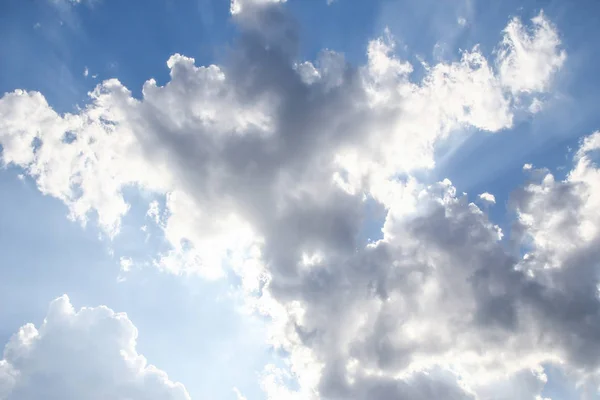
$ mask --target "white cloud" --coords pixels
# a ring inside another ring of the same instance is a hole
[[[501,46],[498,50],[498,67],[502,84],[514,93],[524,92],[526,93],[539,92],[547,89],[553,76],[562,66],[566,59],[566,52],[560,48],[561,41],[555,28],[548,20],[542,11],[538,16],[532,19],[533,27],[528,30],[517,17],[513,19],[504,30],[504,38]]]
[[[248,8],[266,6],[270,4],[279,3],[283,3],[287,0],[231,0],[230,9],[231,14],[235,15],[240,14]]]
[[[233,390],[233,391],[236,396],[237,400],[246,400],[248,399],[244,396],[242,394],[238,388],[234,387]]]
[[[115,313],[107,307],[85,308],[75,311],[66,295],[52,301],[43,323],[37,328],[31,323],[23,326],[12,337],[4,349],[4,359],[0,361],[0,398],[4,400],[71,399],[83,399],[148,400],[153,399],[190,400],[189,395],[183,385],[170,381],[166,373],[147,363],[145,358],[136,351],[137,330],[124,313]]]
[[[146,215],[152,219],[157,225],[161,225],[161,216],[160,207],[158,201],[157,202],[156,200],[151,202],[147,211]]]
[[[175,252],[158,264],[173,270],[173,258],[188,266],[174,271],[216,271],[223,254],[232,251],[230,238],[243,236],[243,249],[252,235],[266,234],[248,226],[262,223],[243,213],[247,205],[242,199],[264,190],[272,194],[270,201],[277,200],[286,176],[300,178],[297,195],[308,188],[312,191],[332,184],[328,178],[319,183],[314,181],[316,171],[302,171],[295,160],[299,156],[312,158],[331,176],[340,172],[348,177],[347,188],[361,190],[359,183],[377,174],[386,179],[397,172],[432,167],[435,142],[464,125],[494,131],[511,126],[512,116],[508,101],[487,61],[477,50],[465,53],[461,62],[433,66],[423,81],[416,84],[408,80],[411,65],[393,56],[394,44],[388,33],[387,38],[374,40],[368,48],[369,63],[356,71],[334,52],[324,52],[317,62],[315,81],[307,87],[298,82],[299,72],[286,49],[288,42],[278,42],[277,38],[253,36],[225,66],[195,67],[193,59],[178,55],[172,56],[167,63],[171,71],[171,82],[160,88],[152,79],[144,85],[143,100],[137,100],[115,79],[105,81],[92,92],[90,105],[77,114],[57,115],[40,93],[17,91],[0,99],[0,142],[4,148],[3,161],[24,167],[36,180],[41,192],[61,199],[69,208],[71,218],[85,223],[92,213],[97,214],[99,224],[111,237],[118,233],[121,219],[129,208],[122,195],[122,188],[134,185],[169,196],[170,215],[165,225]],[[305,135],[298,148],[289,147],[274,151],[273,142],[288,146],[299,133],[282,136],[282,132],[301,131],[322,132],[319,150],[311,135]],[[197,196],[190,182],[199,180],[199,176],[188,176],[195,167],[212,171],[198,183]],[[308,126],[294,126],[293,102],[301,102],[294,112],[312,123]],[[248,188],[236,180],[261,177],[262,183]],[[256,22],[243,28],[252,32],[269,24]],[[185,161],[178,154],[186,147],[195,156]],[[243,163],[248,163],[253,175],[245,178],[241,170]],[[262,41],[274,41],[270,51],[258,49]],[[191,162],[199,155],[202,161],[191,169],[181,162]],[[250,63],[265,73],[246,74]],[[268,167],[287,172],[278,177],[268,172]],[[38,149],[31,146],[34,139],[42,142]],[[277,206],[256,203],[260,209]],[[182,249],[191,247],[195,250],[184,255]],[[231,235],[232,220],[238,233]]]
[[[130,271],[132,266],[133,266],[133,261],[131,258],[127,257],[121,257],[120,259],[120,263],[121,271],[124,272],[128,272]]]
[[[521,191],[517,199],[519,219],[525,238],[532,241],[536,250],[531,253],[527,264],[528,268],[562,267],[571,258],[585,251],[590,246],[594,246],[600,235],[600,217],[595,210],[600,206],[600,171],[592,158],[593,152],[600,150],[600,132],[595,132],[585,138],[575,156],[575,165],[564,181],[559,181],[550,173],[546,172],[541,175],[539,181],[530,184]]]
[[[582,167],[589,167],[592,160],[589,158],[590,153],[597,152],[600,148],[600,131],[597,131],[583,139],[579,149],[576,155],[578,161]]]
[[[541,16],[534,20],[533,37],[515,20],[508,25],[497,63],[488,61],[476,47],[463,53],[459,61],[428,66],[423,80],[411,82],[411,64],[396,57],[390,33],[369,43],[366,66],[352,67],[340,54],[327,50],[314,62],[298,63],[294,28],[281,8],[264,6],[239,20],[242,39],[222,66],[197,67],[193,59],[177,54],[167,60],[171,79],[164,87],[149,79],[140,100],[115,79],[98,85],[88,106],[75,114],[57,115],[39,93],[16,92],[0,98],[0,136],[4,162],[20,166],[35,178],[40,190],[64,201],[72,217],[84,222],[93,211],[108,234],[116,235],[128,205],[121,194],[125,187],[138,186],[166,197],[164,213],[153,203],[148,214],[158,222],[173,250],[158,257],[156,266],[176,274],[199,273],[212,278],[222,276],[225,265],[240,274],[251,303],[272,319],[272,344],[289,352],[289,371],[273,368],[266,371],[263,385],[270,399],[355,398],[468,399],[500,382],[520,382],[528,394],[539,394],[541,373],[525,380],[543,362],[565,362],[591,371],[596,364],[582,362],[576,343],[569,344],[560,328],[568,317],[554,314],[561,294],[543,279],[533,280],[500,241],[503,234],[476,205],[459,196],[449,180],[426,186],[409,177],[404,183],[396,177],[434,166],[436,143],[467,128],[496,132],[511,127],[518,93],[544,91],[558,66],[539,72],[537,60],[556,54],[564,60],[554,28]],[[535,197],[546,190],[543,184],[533,187],[518,205],[526,230],[541,254],[552,239],[538,233],[559,227],[538,218],[528,206],[536,202],[555,206],[548,198]],[[381,241],[365,246],[357,240],[365,213],[365,197],[387,213]],[[578,343],[593,345],[594,328],[581,323],[573,334]],[[594,179],[584,153],[577,179]],[[594,221],[582,224],[582,237],[594,238]],[[290,376],[299,380],[297,392],[285,386]],[[254,2],[233,2],[242,8]],[[75,140],[63,140],[67,131]]]
[[[479,195],[479,198],[485,202],[493,204],[497,203],[496,202],[495,196],[487,192],[485,192]]]
[[[68,7],[75,6],[84,3],[85,0],[48,0],[48,2],[55,6],[63,11],[66,11]]]
[[[87,66],[84,68],[83,75],[85,77],[87,77],[89,74],[89,70]]]
[[[535,114],[541,111],[544,105],[542,101],[537,98],[534,98],[528,108],[528,109],[531,114]]]

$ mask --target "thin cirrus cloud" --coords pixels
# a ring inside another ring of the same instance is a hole
[[[420,182],[412,173],[435,167],[435,144],[467,127],[502,134],[523,113],[537,114],[543,106],[535,96],[551,90],[554,76],[567,60],[557,29],[542,12],[530,21],[510,20],[491,61],[476,47],[462,54],[461,60],[428,66],[422,81],[411,81],[412,64],[396,56],[394,39],[389,33],[368,43],[366,65],[351,66],[342,55],[326,49],[314,62],[297,60],[297,30],[279,1],[233,1],[231,11],[241,32],[232,51],[221,65],[197,66],[194,59],[178,54],[169,57],[170,81],[162,87],[148,79],[138,99],[115,78],[98,84],[84,110],[59,116],[40,93],[18,90],[0,98],[0,139],[5,163],[21,167],[35,180],[40,191],[66,203],[71,218],[85,224],[94,213],[103,232],[117,241],[122,217],[130,210],[122,190],[135,186],[165,197],[164,209],[154,202],[151,211],[172,249],[156,256],[156,266],[171,274],[199,274],[215,280],[231,269],[240,277],[248,306],[269,318],[271,345],[288,355],[287,368],[266,366],[261,383],[268,399],[539,399],[547,379],[543,365],[557,364],[579,381],[594,382],[599,367],[600,307],[595,271],[599,257],[600,221],[595,211],[600,205],[600,173],[592,158],[600,146],[598,132],[582,141],[567,179],[561,181],[545,170],[527,169],[531,182],[515,191],[510,204],[516,215],[510,239],[527,249],[524,255],[506,247],[501,229],[448,180],[436,183]],[[13,372],[35,370],[41,378],[70,370],[48,371],[41,367],[63,342],[52,339],[51,323],[69,333],[80,319],[93,324],[100,314],[113,331],[83,338],[122,356],[107,361],[93,356],[82,371],[109,380],[106,370],[116,362],[143,391],[154,384],[172,398],[186,398],[185,389],[138,360],[130,321],[104,308],[73,312],[65,297],[50,306],[70,310],[60,318],[51,313],[39,331],[27,324],[8,345],[2,365],[5,396],[36,392]],[[359,241],[367,198],[386,211],[380,240],[366,245]],[[21,364],[13,348],[39,351]],[[112,398],[146,398],[141,394],[115,391]],[[81,388],[55,388],[60,399]],[[484,192],[479,199],[494,204],[495,196]],[[103,395],[91,386],[86,393]]]

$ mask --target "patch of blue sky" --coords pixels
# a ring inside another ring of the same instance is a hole
[[[565,399],[579,399],[583,398],[584,391],[589,388],[578,387],[573,383],[573,379],[565,375],[564,372],[555,366],[551,365],[544,365],[544,372],[547,377],[547,382],[542,392],[542,396],[558,400]]]
[[[0,78],[0,91],[5,92],[19,88],[41,91],[58,112],[72,111],[76,104],[84,104],[87,100],[87,93],[101,80],[116,77],[139,98],[143,82],[153,77],[161,84],[168,80],[167,58],[177,52],[196,58],[198,64],[204,65],[215,61],[234,31],[229,15],[229,5],[228,1],[186,0],[145,1],[137,0],[124,2],[114,1],[83,2],[75,6],[68,4],[66,0],[48,1],[30,1],[26,8],[21,0],[9,0],[2,2],[0,16],[0,66],[3,72]]]
[[[135,264],[122,282],[116,279],[124,274],[120,271],[119,258],[124,256],[148,262],[144,257],[165,246],[162,237],[151,235],[149,241],[139,228],[146,223],[147,198],[131,194],[127,196],[133,206],[130,214],[124,219],[121,235],[113,242],[98,239],[101,234],[92,220],[85,228],[67,219],[67,209],[62,203],[39,192],[30,178],[19,179],[20,170],[10,168],[0,172],[0,186],[2,194],[2,210],[0,214],[0,253],[3,257],[0,273],[0,341],[5,344],[18,328],[28,322],[41,323],[51,300],[65,293],[69,295],[75,307],[105,305],[117,311],[125,311],[139,330],[138,351],[146,356],[150,362],[167,371],[172,379],[183,382],[193,398],[235,398],[231,388],[235,386],[252,398],[262,398],[258,377],[266,363],[279,363],[277,355],[269,352],[265,344],[264,324],[258,319],[241,313],[237,298],[226,295],[232,290],[228,281],[209,282],[199,277],[188,276],[184,279],[151,267]]]

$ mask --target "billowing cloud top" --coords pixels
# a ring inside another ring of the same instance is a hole
[[[366,65],[353,67],[338,53],[324,50],[315,62],[296,59],[297,32],[282,8],[263,0],[231,2],[242,32],[224,65],[197,66],[194,59],[178,54],[169,57],[170,81],[161,87],[152,79],[144,84],[142,98],[136,98],[115,78],[97,85],[86,108],[72,114],[57,115],[40,93],[17,90],[0,98],[0,138],[4,162],[26,169],[42,191],[65,202],[73,219],[85,222],[92,212],[107,234],[115,238],[128,207],[122,189],[134,186],[166,196],[164,210],[155,203],[150,211],[173,248],[157,258],[157,267],[178,274],[198,273],[214,279],[230,268],[241,277],[248,302],[271,319],[271,344],[289,354],[289,371],[268,367],[262,382],[269,399],[533,399],[540,395],[546,379],[541,365],[555,362],[582,379],[596,379],[599,365],[600,311],[596,273],[600,235],[598,169],[590,155],[600,147],[598,132],[583,142],[570,175],[561,182],[545,171],[529,169],[532,181],[514,194],[511,204],[518,216],[512,238],[519,249],[506,248],[500,228],[488,220],[487,214],[457,191],[450,181],[424,184],[411,176],[415,171],[435,167],[435,143],[467,128],[497,133],[512,126],[514,120],[543,107],[534,96],[547,91],[566,58],[556,29],[542,12],[526,27],[519,19],[510,20],[491,62],[476,47],[463,53],[459,61],[427,65],[422,81],[411,80],[413,65],[395,56],[395,42],[389,33],[368,43]],[[126,318],[102,308],[74,313],[65,298],[56,301],[42,330],[26,325],[8,345],[2,366],[8,392],[35,396],[34,388],[25,386],[49,356],[79,324],[108,323],[112,328],[102,344],[114,350],[108,361],[95,354],[83,369],[78,363],[64,365],[64,372],[79,371],[107,379],[106,365],[118,365],[126,382],[107,388],[118,399],[123,390],[145,390],[148,381],[168,398],[187,398],[184,390],[141,361],[132,344],[132,327]],[[381,239],[366,245],[360,241],[367,202],[373,202],[386,213]],[[294,391],[283,384],[288,373],[299,381]],[[483,193],[480,199],[494,204],[494,195]]]
[[[66,295],[53,301],[42,325],[38,329],[32,324],[23,325],[4,348],[4,359],[0,360],[0,398],[10,400],[61,399],[105,399],[190,400],[189,395],[182,384],[170,381],[164,372],[147,363],[145,358],[136,351],[137,330],[125,314],[119,314],[106,307],[86,308],[75,311]]]

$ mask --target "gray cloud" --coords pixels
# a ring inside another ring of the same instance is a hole
[[[334,399],[426,399],[442,397],[452,399],[493,398],[493,386],[511,381],[523,388],[518,398],[533,398],[541,392],[541,373],[530,375],[543,362],[567,361],[572,368],[595,374],[594,350],[597,336],[594,251],[585,255],[597,238],[598,222],[582,189],[594,191],[595,168],[583,159],[567,183],[535,182],[515,197],[521,235],[513,240],[533,242],[530,257],[524,260],[500,241],[502,233],[479,208],[457,193],[449,181],[426,185],[409,177],[415,170],[433,167],[435,143],[467,126],[495,132],[512,126],[518,96],[546,89],[565,57],[552,25],[540,13],[532,33],[511,29],[497,70],[474,48],[455,63],[431,66],[422,82],[410,82],[411,65],[395,57],[393,39],[376,39],[368,45],[366,66],[352,67],[338,54],[326,50],[314,64],[297,60],[297,30],[282,6],[246,3],[234,14],[242,33],[222,66],[195,67],[194,60],[177,54],[168,60],[172,80],[161,88],[152,80],[143,85],[143,99],[136,99],[115,79],[98,85],[87,108],[76,115],[56,116],[40,94],[19,91],[0,98],[0,137],[4,161],[23,167],[35,178],[41,190],[66,202],[73,218],[86,222],[89,212],[97,212],[100,225],[111,235],[118,234],[119,220],[128,210],[121,189],[136,185],[167,196],[167,218],[161,224],[174,250],[156,263],[174,273],[202,273],[214,277],[225,264],[242,277],[249,302],[272,319],[272,345],[288,353],[291,371],[299,383],[298,392],[280,387],[278,379],[265,378],[269,398]],[[527,48],[526,60],[551,60],[554,67],[535,81],[530,74],[520,83],[518,70],[523,54],[512,56],[510,44],[520,40],[537,44]],[[380,241],[366,245],[359,240],[365,217],[365,198],[387,213]],[[582,238],[560,253],[550,251],[564,232],[586,225]],[[541,210],[550,210],[560,222],[550,222]],[[545,270],[542,260],[552,260],[556,269]],[[77,138],[68,144],[62,138],[69,131]],[[34,151],[30,144],[35,138],[43,143]]]

